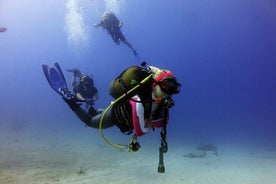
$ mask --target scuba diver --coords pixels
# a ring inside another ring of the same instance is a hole
[[[94,86],[94,82],[93,77],[80,72],[80,70],[76,69],[69,69],[66,71],[74,73],[73,74],[72,77],[72,83],[71,83],[73,91],[77,100],[81,102],[85,102],[89,108],[93,106],[94,105],[94,101],[98,99],[99,97],[97,88]]]
[[[5,32],[7,29],[8,28],[2,27],[0,25],[0,32]]]
[[[46,65],[42,65],[44,73],[50,85],[57,93],[61,95],[63,99],[82,122],[87,126],[99,129],[102,138],[111,146],[121,149],[126,148],[130,151],[138,151],[140,147],[137,138],[144,135],[150,131],[160,128],[161,142],[159,149],[159,159],[158,172],[163,173],[165,172],[163,161],[163,153],[168,152],[168,147],[166,139],[166,128],[168,123],[169,113],[169,109],[174,106],[174,101],[172,100],[172,96],[180,92],[181,84],[177,82],[175,75],[171,71],[153,66],[147,66],[144,61],[140,66],[132,66],[126,69],[110,83],[109,90],[110,95],[115,99],[106,109],[95,109],[92,107],[87,111],[81,107],[82,102],[78,100],[78,98],[68,90],[66,82],[61,69],[56,62],[52,68]],[[110,142],[103,134],[103,130],[114,126],[114,125],[118,127],[121,132],[127,135],[132,135],[129,145],[120,145]]]
[[[137,54],[137,53],[135,49],[133,47],[126,39],[121,30],[121,28],[123,24],[115,15],[114,13],[110,12],[105,12],[102,16],[101,21],[98,23],[93,25],[97,28],[98,27],[102,27],[102,28],[107,30],[107,31],[111,36],[114,42],[118,45],[120,44],[120,40],[121,41],[129,47],[132,51],[135,57]]]
[[[116,78],[112,81],[109,87],[109,94],[115,99],[107,109],[94,109],[94,113],[92,114],[80,107],[83,101],[77,97],[77,93],[73,94],[69,91],[62,71],[56,62],[53,68],[43,64],[44,73],[50,85],[55,91],[61,95],[63,99],[84,124],[93,128],[103,129],[111,127],[115,125],[125,134],[134,134],[134,139],[145,134],[153,128],[166,127],[169,114],[168,110],[175,105],[172,99],[172,95],[180,93],[181,84],[177,82],[175,75],[171,71],[151,66],[146,66],[145,61],[139,66],[133,66],[126,69]],[[74,72],[76,76],[80,74],[79,72]]]

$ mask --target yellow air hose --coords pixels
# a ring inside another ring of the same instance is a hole
[[[138,84],[128,91],[115,100],[116,101],[111,102],[111,104],[104,110],[102,115],[100,119],[99,125],[99,129],[101,137],[103,138],[105,142],[111,146],[119,149],[127,148],[129,147],[125,145],[121,145],[110,142],[104,135],[103,133],[102,122],[103,124],[103,119],[108,111],[117,103],[129,94],[138,88],[144,83],[148,81],[152,76],[152,74],[151,74],[144,79]]]

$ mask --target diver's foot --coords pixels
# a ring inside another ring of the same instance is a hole
[[[75,95],[72,94],[68,89],[69,88],[59,88],[58,90],[61,95],[64,99],[71,99],[75,98]]]
[[[66,88],[60,88],[59,91],[60,95],[61,93],[62,98],[68,105],[71,109],[73,111],[75,111],[80,108],[81,104],[82,103],[79,103],[74,94],[70,94],[72,93]]]

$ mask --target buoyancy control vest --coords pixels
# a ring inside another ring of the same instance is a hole
[[[140,87],[130,93],[127,92],[142,82],[144,79],[150,75],[150,73],[143,68],[138,66],[131,66],[125,70],[117,77],[112,81],[109,87],[109,92],[112,97],[116,99],[120,97],[121,95],[126,94],[127,94],[125,98],[122,102],[117,105],[118,107],[116,108],[119,108],[120,104],[129,103],[129,99],[135,95],[138,95],[140,99],[140,103],[142,103],[144,108],[144,115],[145,119],[149,119],[151,115],[152,101],[152,83],[154,82],[152,78],[151,78],[140,86]]]

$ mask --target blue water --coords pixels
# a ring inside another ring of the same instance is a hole
[[[1,104],[0,113],[0,127],[21,127],[23,132],[26,127],[35,131],[59,128],[64,132],[69,132],[77,128],[81,129],[83,126],[62,100],[48,85],[42,71],[41,64],[45,63],[51,65],[55,62],[59,63],[63,69],[78,68],[84,72],[93,74],[100,96],[96,103],[96,107],[106,108],[113,99],[108,95],[108,86],[111,81],[126,68],[133,65],[139,65],[144,59],[148,64],[168,69],[172,71],[182,85],[181,93],[173,97],[176,105],[171,109],[168,131],[169,142],[185,142],[240,143],[265,146],[276,145],[276,15],[276,2],[271,0],[233,0],[229,1],[209,0],[176,0],[172,1],[124,0],[118,1],[82,0],[78,1],[70,0],[49,1],[24,0],[24,3],[18,0],[0,0],[0,26],[6,27],[7,31],[0,34],[0,69],[1,85],[0,100]],[[94,28],[93,24],[98,22],[103,12],[108,9],[112,10],[124,23],[122,29],[128,41],[132,44],[139,54],[140,58],[135,58],[129,48],[122,44],[118,46],[112,41],[110,36],[100,28]],[[70,83],[71,73],[65,72],[66,81]]]

